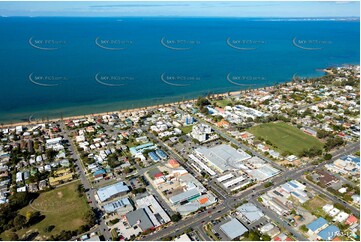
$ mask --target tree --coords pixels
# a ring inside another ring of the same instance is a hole
[[[93,226],[95,224],[96,220],[96,216],[95,212],[91,209],[89,209],[87,213],[84,216],[84,220],[88,225]]]
[[[45,216],[41,215],[42,214],[38,211],[32,213],[31,214],[28,220],[27,219],[27,224],[30,225],[36,224],[37,223],[41,221]]]
[[[324,155],[324,159],[327,160],[331,160],[332,158],[332,154],[327,153]]]
[[[30,211],[26,212],[26,213],[25,217],[26,215],[26,220],[29,221],[33,213],[32,211]]]
[[[21,192],[19,193],[15,193],[9,197],[9,202],[10,206],[13,211],[16,211],[28,205],[31,200],[36,198],[39,195],[34,193]]]
[[[77,187],[77,190],[79,197],[83,195],[85,193],[85,189],[83,184],[79,184]]]
[[[272,182],[268,182],[263,186],[266,188],[267,188],[273,185],[273,183]]]
[[[51,238],[51,240],[66,241],[70,240],[72,237],[74,233],[75,236],[74,232],[67,230],[68,231],[62,230],[59,234]]]
[[[48,225],[50,226],[46,226],[44,229],[44,232],[48,233],[52,231],[55,227],[54,225]]]
[[[327,137],[330,136],[331,132],[330,132],[323,130],[318,130],[317,133],[317,138],[322,139]]]
[[[18,214],[14,219],[14,226],[17,228],[24,228],[26,224],[27,220],[26,222],[26,217],[20,214]]]
[[[142,187],[138,187],[140,188],[133,189],[132,192],[134,194],[142,193],[146,192],[146,188]]]
[[[336,147],[344,144],[344,142],[342,138],[340,137],[336,137],[334,138],[328,138],[326,141],[325,146],[324,144],[325,150],[327,150],[328,151]]]
[[[252,230],[250,232],[249,230],[248,239],[251,241],[260,241],[260,237],[258,233]]]
[[[271,239],[271,237],[269,235],[265,234],[263,235],[262,235],[261,239],[264,241],[270,241]]]
[[[47,149],[45,153],[46,153],[46,157],[51,161],[53,161],[58,152],[52,149]]]
[[[182,218],[182,217],[179,212],[176,213],[171,216],[171,221],[173,222],[177,222],[181,220]]]
[[[131,171],[132,170],[128,167],[126,167],[123,169],[123,173],[126,174],[130,173]]]
[[[302,225],[300,228],[300,230],[304,232],[308,232],[308,227],[307,229],[306,225]]]
[[[200,107],[202,107],[210,104],[209,100],[206,98],[202,97],[198,97],[197,102],[196,100],[196,105]]]

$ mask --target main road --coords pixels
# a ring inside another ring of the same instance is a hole
[[[200,118],[197,119],[201,121],[201,123],[203,123],[209,125],[210,125],[215,132],[222,137],[233,143],[244,150],[250,151],[253,156],[256,156],[266,161],[274,166],[278,169],[282,171],[286,169],[285,168],[268,158],[258,152],[247,146],[243,144],[231,136],[227,134],[223,131],[214,125]]]
[[[352,143],[344,148],[335,151],[331,160],[323,162],[317,165],[308,164],[297,170],[286,171],[280,176],[275,177],[269,180],[274,184],[266,189],[262,184],[256,185],[253,189],[249,189],[234,197],[229,196],[223,200],[216,206],[198,214],[184,219],[175,224],[142,238],[141,240],[148,241],[159,240],[166,236],[175,235],[185,228],[194,227],[200,224],[204,224],[214,219],[229,213],[236,205],[245,201],[251,201],[256,203],[265,213],[268,216],[275,221],[281,226],[286,227],[293,235],[297,240],[304,241],[308,239],[286,223],[277,215],[272,211],[265,208],[256,201],[253,197],[257,197],[267,191],[286,182],[290,179],[298,179],[304,175],[304,172],[313,170],[337,159],[341,156],[347,154],[357,151],[360,147],[358,143]],[[355,209],[356,214],[360,212]]]

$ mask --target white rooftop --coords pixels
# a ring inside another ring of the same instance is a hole
[[[223,144],[211,148],[201,147],[196,149],[196,153],[197,152],[208,160],[211,164],[217,168],[222,172],[229,170],[236,170],[240,169],[243,165],[243,161],[248,159],[252,157],[251,156],[245,152],[241,150],[237,150],[230,146],[225,144]]]

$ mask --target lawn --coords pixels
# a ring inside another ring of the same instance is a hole
[[[228,99],[221,99],[223,100],[219,100],[215,101],[218,107],[225,108],[223,107],[228,106],[233,103],[232,102],[232,101]]]
[[[300,155],[303,150],[307,150],[313,147],[322,149],[323,145],[318,139],[303,132],[295,127],[282,122],[278,122],[276,123],[268,123],[255,126],[249,129],[249,132],[253,134],[258,138],[261,138],[270,142],[274,148],[282,153],[285,152],[296,155]]]
[[[25,216],[28,211],[34,212],[39,210],[45,217],[42,221],[29,227],[16,232],[19,236],[19,238],[28,233],[37,231],[44,240],[51,235],[57,234],[63,230],[75,230],[86,223],[82,220],[89,208],[85,197],[79,197],[76,190],[79,182],[74,182],[72,183],[41,194],[29,205],[20,210],[19,213]],[[44,228],[50,225],[54,225],[55,227],[51,232],[45,233]],[[6,232],[4,232],[1,237],[6,240]]]
[[[187,125],[189,126],[185,126],[181,127],[181,131],[185,134],[187,134],[191,132],[192,130],[193,125]]]
[[[322,207],[328,203],[328,201],[318,196],[316,196],[311,199],[305,202],[302,206],[311,213],[315,214],[319,216],[324,216],[326,215],[324,211],[323,212]]]

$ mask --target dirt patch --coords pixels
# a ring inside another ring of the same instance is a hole
[[[61,199],[63,197],[63,193],[61,192],[57,192],[58,199],[59,197]]]
[[[84,221],[81,219],[75,219],[73,220],[72,221],[72,225],[74,225],[74,227],[79,227],[84,224]]]

